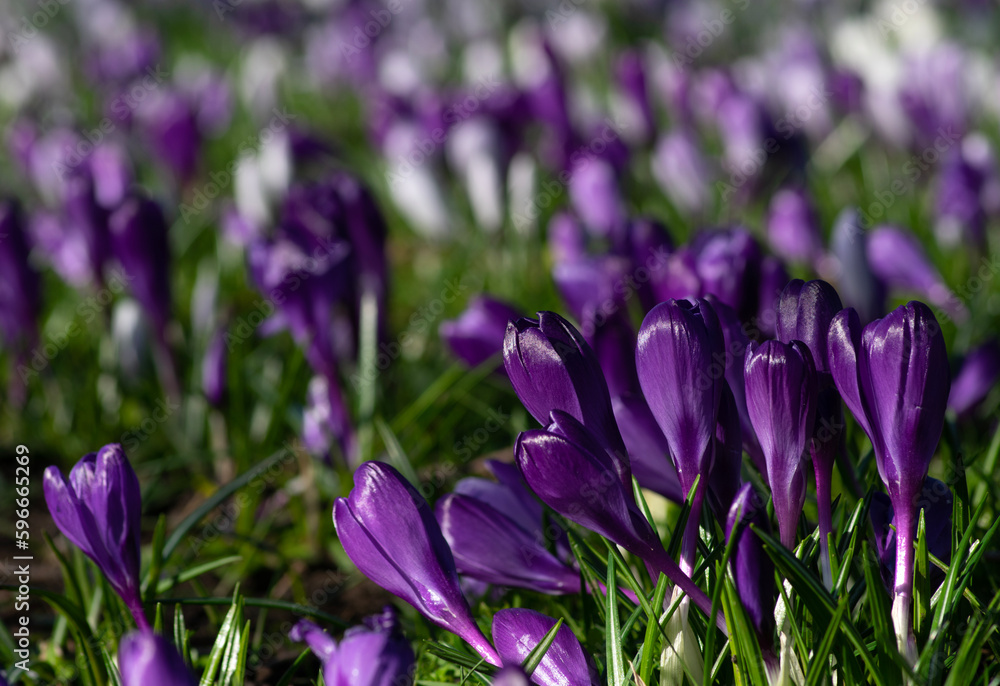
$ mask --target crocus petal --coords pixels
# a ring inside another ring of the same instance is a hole
[[[777,338],[785,342],[800,340],[808,346],[813,357],[818,372],[830,373],[827,342],[830,325],[835,315],[844,308],[835,289],[826,282],[818,280],[806,282],[794,280],[787,284],[781,296],[778,309]]]
[[[161,636],[144,631],[132,633],[124,637],[119,646],[118,657],[122,686],[194,686],[197,682],[193,675],[174,646]]]
[[[314,623],[308,620],[300,620],[289,633],[289,638],[297,642],[304,641],[312,651],[324,664],[337,652],[337,642],[329,634]]]
[[[835,315],[828,330],[828,358],[829,366],[834,382],[841,397],[852,413],[858,423],[873,442],[871,427],[861,399],[861,390],[858,374],[858,351],[860,350],[862,329],[858,313],[852,308],[847,308]],[[879,463],[880,474],[882,468]]]
[[[770,533],[770,525],[766,517],[765,502],[753,489],[752,484],[745,484],[739,491],[730,508],[726,522],[726,537],[727,543],[734,535],[739,537],[731,559],[733,574],[738,594],[765,648],[771,644],[774,627],[774,613],[775,585],[773,565],[763,548],[761,539],[747,528],[751,523],[766,533]]]
[[[666,439],[684,491],[688,492],[698,475],[706,477],[711,468],[712,453],[710,449],[716,426],[717,410],[722,390],[724,370],[723,338],[715,312],[707,302],[669,301],[659,305],[648,313],[639,332],[636,354],[636,364],[644,396]]]
[[[504,361],[506,370],[519,399],[538,422],[546,426],[552,410],[560,410],[573,416],[597,435],[610,448],[624,452],[622,440],[613,416],[608,388],[596,356],[581,334],[566,320],[552,312],[540,312],[538,320],[523,318],[509,324],[504,343]]]
[[[338,535],[346,553],[365,575],[379,585],[410,603],[433,622],[466,640],[488,661],[496,660],[495,653],[476,625],[460,587],[453,556],[426,501],[395,469],[383,463],[366,462],[355,472],[355,488],[348,497],[337,499],[334,506],[334,519]]]
[[[749,413],[767,461],[768,475],[783,545],[794,547],[796,526],[803,507],[806,493],[806,483],[802,456],[813,429],[817,383],[812,357],[807,347],[797,340],[788,345],[777,341],[766,341],[748,348],[745,369]]]
[[[633,474],[643,488],[648,488],[675,502],[682,502],[684,498],[676,470],[669,456],[670,449],[665,437],[642,395],[625,394],[612,399],[613,410],[627,449]]]
[[[556,634],[556,638],[530,677],[532,682],[544,686],[589,686],[598,683],[597,675],[580,643],[568,626],[562,625]],[[555,620],[532,610],[515,608],[501,610],[494,615],[492,632],[495,644],[505,666],[517,666],[523,663],[530,653],[555,625]]]
[[[492,686],[529,686],[530,682],[528,677],[519,666],[512,666],[510,667],[505,667],[497,672],[492,682]]]
[[[532,532],[523,528],[509,517],[486,503],[467,496],[452,493],[447,495],[437,503],[436,512],[443,533],[453,552],[459,573],[494,585],[520,587],[551,594],[579,593],[580,589],[580,573],[562,563],[546,549],[544,539],[536,539]],[[541,521],[534,527],[540,529]]]

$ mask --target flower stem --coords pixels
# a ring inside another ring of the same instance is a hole
[[[913,574],[915,554],[914,547],[915,525],[914,509],[911,498],[907,500],[895,509],[896,540],[896,561],[894,585],[894,598],[892,610],[892,616],[899,651],[912,665],[916,658],[915,641],[911,631],[911,614]]]

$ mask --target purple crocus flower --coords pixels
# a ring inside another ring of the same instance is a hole
[[[893,616],[900,649],[911,655],[913,647],[909,635],[916,515],[915,504],[942,431],[950,383],[946,351],[939,324],[930,309],[923,303],[912,301],[883,318],[872,322],[862,330],[857,314],[850,308],[839,313],[831,324],[828,341],[830,366],[836,386],[843,399],[871,440],[880,476],[885,484],[895,512],[897,539]]]
[[[725,528],[727,543],[734,535],[739,538],[730,561],[738,594],[751,621],[756,629],[763,649],[769,652],[772,646],[774,627],[774,608],[776,591],[773,564],[763,548],[761,539],[747,528],[751,523],[766,533],[770,533],[770,524],[766,516],[765,503],[749,483],[741,487],[729,510]]]
[[[531,681],[542,686],[596,686],[600,682],[595,668],[576,637],[567,625],[563,625],[557,632],[554,640],[548,650],[531,675]],[[530,609],[511,608],[501,610],[494,615],[492,631],[493,639],[505,667],[518,667],[525,661],[530,653],[556,624],[556,620]]]
[[[797,189],[785,189],[777,193],[771,200],[767,224],[768,240],[773,250],[780,256],[790,261],[811,264],[821,255],[823,248],[818,222],[815,212],[805,192]]]
[[[330,686],[406,686],[413,683],[415,658],[412,647],[399,631],[394,610],[387,607],[382,614],[367,618],[364,625],[348,629],[339,643],[313,622],[301,619],[290,631],[289,636],[292,641],[305,641],[322,663],[324,682]]]
[[[366,462],[355,473],[355,487],[347,498],[338,498],[332,510],[338,536],[345,551],[361,572],[375,583],[410,603],[432,622],[464,639],[489,663],[500,666],[499,656],[476,624],[468,604],[461,591],[453,555],[427,502],[395,469],[384,463]]]
[[[438,332],[453,354],[473,368],[496,356],[499,364],[499,356],[503,349],[504,339],[509,322],[519,319],[522,315],[512,306],[488,295],[484,294],[473,298],[459,317],[442,323]],[[499,371],[504,371],[500,365]]]
[[[553,409],[566,412],[581,422],[609,448],[625,453],[624,446],[614,418],[608,387],[596,355],[581,334],[567,321],[554,312],[538,312],[538,319],[522,318],[509,323],[504,342],[504,360],[506,371],[519,398],[531,415],[542,425],[548,425]]]
[[[556,512],[618,544],[644,560],[653,574],[663,573],[691,598],[706,614],[711,614],[711,604],[708,598],[666,553],[634,499],[630,466],[624,451],[609,451],[595,435],[576,419],[565,412],[553,410],[551,422],[546,429],[521,432],[515,444],[515,456],[525,480],[538,497]]]
[[[997,383],[1000,378],[1000,344],[996,339],[992,339],[968,353],[952,382],[948,403],[948,407],[961,417],[970,415]]]
[[[699,232],[691,242],[691,249],[696,256],[696,272],[702,284],[703,293],[716,295],[721,301],[734,309],[744,321],[756,315],[761,270],[761,252],[757,241],[744,227]]]
[[[198,682],[175,647],[163,637],[148,631],[141,631],[128,634],[121,641],[118,651],[118,657],[122,686],[193,686]]]
[[[708,503],[721,525],[725,522],[729,506],[736,497],[742,482],[742,433],[739,414],[733,394],[727,383],[724,383],[720,401],[716,431],[713,439],[715,456],[713,467],[708,478]]]
[[[460,574],[495,585],[525,588],[542,593],[557,595],[580,592],[580,573],[571,566],[568,548],[564,546],[560,557],[548,550],[546,543],[553,533],[557,541],[565,536],[559,528],[545,527],[540,506],[530,493],[514,466],[491,462],[492,468],[501,472],[514,471],[513,480],[508,472],[504,482],[498,483],[478,478],[466,478],[456,484],[454,492],[439,500],[435,509],[442,532],[454,555],[457,570]]]
[[[645,69],[641,53],[631,49],[623,52],[615,62],[614,71],[622,95],[630,110],[629,120],[636,122],[638,130],[635,135],[635,140],[643,142],[647,141],[656,128],[656,124],[649,96]]]
[[[587,227],[597,236],[609,237],[619,232],[625,219],[626,213],[618,181],[618,174],[611,162],[598,158],[581,160],[571,170],[569,179],[568,192],[572,206]]]
[[[108,444],[95,453],[88,453],[73,467],[68,482],[58,468],[52,465],[45,470],[43,487],[45,499],[51,515],[60,531],[98,565],[116,592],[120,595],[141,629],[149,629],[142,607],[139,578],[140,568],[140,532],[141,498],[138,480],[120,444]]]
[[[822,555],[821,564],[828,586],[833,583],[830,576],[827,537],[832,531],[831,504],[831,486],[834,461],[844,445],[843,413],[839,396],[832,384],[827,351],[827,335],[832,318],[843,308],[840,299],[832,285],[820,280],[806,282],[796,280],[789,282],[782,294],[779,309],[777,331],[778,340],[788,343],[797,340],[804,342],[810,351],[818,374],[818,395],[816,401],[816,418],[809,448],[815,474],[820,540]]]
[[[986,221],[988,215],[986,197],[991,192],[996,193],[997,173],[993,152],[988,139],[979,134],[971,134],[963,140],[961,146],[945,158],[937,185],[935,204],[935,233],[939,243],[945,246],[954,246],[964,238],[975,245],[984,246]]]
[[[961,301],[950,291],[937,269],[932,265],[918,240],[911,232],[895,226],[881,226],[872,231],[867,244],[867,257],[874,274],[889,286],[915,293],[927,298],[929,302],[945,310],[949,316],[959,321],[964,320],[969,314]]]
[[[198,126],[197,112],[182,94],[165,86],[150,94],[135,111],[135,116],[146,143],[153,153],[174,175],[182,183],[192,178],[197,168],[199,153],[202,142],[202,134]]]
[[[814,364],[808,348],[798,340],[788,344],[771,340],[760,344],[752,343],[747,351],[745,365],[746,388],[749,415],[761,444],[768,467],[768,476],[782,543],[791,550],[795,547],[797,523],[803,508],[806,494],[806,479],[802,456],[813,429],[817,383]]]
[[[781,294],[790,279],[783,263],[778,258],[768,255],[761,260],[760,267],[760,280],[758,290],[758,309],[755,322],[762,333],[767,336],[773,336],[775,332],[778,306]]]
[[[304,445],[312,454],[320,457],[329,463],[336,454],[351,464],[356,457],[355,453],[356,441],[350,419],[349,411],[341,388],[323,375],[317,375],[312,378],[307,389],[307,400],[303,415],[302,437]]]
[[[709,166],[693,133],[683,129],[677,129],[661,137],[657,143],[652,158],[652,172],[661,189],[679,209],[689,214],[700,214],[709,202],[711,177]]]
[[[681,568],[689,575],[693,571],[701,506],[714,458],[714,442],[719,404],[724,383],[724,341],[717,317],[711,305],[703,300],[695,302],[671,300],[657,306],[647,314],[640,329],[636,351],[636,365],[643,394],[667,441],[685,498],[689,498],[697,478],[701,477],[701,484],[693,497],[692,514],[689,518],[681,555]]]
[[[170,313],[171,299],[170,295],[168,226],[161,207],[153,200],[137,196],[129,198],[111,214],[108,224],[114,253],[131,279],[130,283],[135,296],[150,318],[159,337],[163,340]]]

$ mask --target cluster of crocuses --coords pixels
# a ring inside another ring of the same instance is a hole
[[[873,517],[884,562],[892,564],[893,616],[901,651],[912,657],[913,639],[909,622],[918,503],[936,503],[927,520],[951,521],[947,498],[919,500],[943,425],[949,388],[945,348],[938,322],[926,304],[913,301],[862,327],[856,311],[842,308],[838,293],[824,281],[795,281],[784,287],[778,306],[777,339],[751,342],[741,357],[727,346],[728,307],[707,299],[669,300],[653,307],[640,327],[634,354],[635,375],[642,389],[625,411],[616,411],[600,361],[581,333],[559,315],[542,311],[536,319],[521,318],[508,323],[503,350],[505,372],[526,409],[544,428],[522,432],[513,448],[519,475],[507,465],[492,465],[499,482],[464,481],[438,504],[436,520],[421,496],[390,466],[368,462],[355,473],[355,491],[335,504],[334,517],[343,548],[366,576],[417,607],[428,619],[465,639],[485,660],[498,665],[496,652],[472,619],[455,571],[486,583],[529,588],[544,593],[579,592],[580,582],[559,543],[562,531],[544,532],[539,506],[524,488],[525,484],[550,510],[631,552],[656,579],[662,573],[701,611],[710,613],[709,598],[693,579],[703,504],[707,504],[727,534],[741,536],[733,566],[737,587],[768,651],[773,641],[774,578],[758,539],[742,525],[753,520],[766,529],[762,501],[742,479],[741,409],[728,379],[738,377],[748,418],[762,454],[761,475],[769,487],[781,543],[796,547],[812,461],[818,508],[822,574],[831,585],[827,544],[832,531],[831,484],[834,462],[844,449],[842,400],[870,439],[891,507],[880,506]],[[667,553],[635,499],[632,478],[647,486],[634,464],[660,478],[675,474],[678,495],[691,501],[693,509],[682,538],[679,564]],[[641,425],[644,435],[623,438]],[[652,418],[631,424],[621,418]]]

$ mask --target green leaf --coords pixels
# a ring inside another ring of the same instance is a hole
[[[608,559],[607,587],[606,596],[606,653],[608,664],[608,673],[607,678],[610,686],[622,686],[626,679],[624,654],[623,653],[621,629],[618,618],[617,589],[617,581],[615,569],[615,556],[609,552]]]
[[[652,672],[657,653],[656,649],[658,644],[657,640],[660,635],[659,610],[664,604],[669,583],[667,577],[661,574],[658,579],[651,606],[655,611],[651,614],[647,614],[647,621],[646,632],[642,648],[642,658],[640,664],[640,678],[643,683],[649,684],[652,677]]]
[[[176,585],[186,582],[208,572],[229,564],[243,559],[241,555],[231,555],[215,560],[211,561],[192,567],[173,576],[160,580],[157,587],[157,593],[163,593],[170,590]]]
[[[522,664],[522,668],[526,674],[530,677],[542,660],[549,649],[563,623],[563,619],[561,617],[556,623],[528,655]]]
[[[174,635],[174,643],[188,667],[191,667],[189,644],[189,638],[182,610],[181,605],[175,603],[174,610],[174,621],[173,625]]]
[[[226,656],[233,634],[238,631],[237,619],[240,605],[240,596],[237,588],[231,601],[231,606],[224,619],[208,659],[208,664],[202,676],[199,686],[212,686]]]
[[[810,659],[808,672],[806,676],[806,686],[818,686],[826,675],[829,664],[828,657],[832,648],[842,620],[848,609],[847,598],[841,596],[838,608],[817,647]]]
[[[276,686],[288,686],[297,673],[302,664],[311,653],[310,649],[306,647],[299,655],[282,676],[277,683]]]
[[[926,537],[926,528],[925,511],[922,507],[919,511],[913,586],[914,630],[918,636],[922,634],[924,629],[927,625],[926,619],[930,612],[930,600],[931,596],[929,574],[929,556]]]
[[[161,572],[163,561],[163,551],[165,542],[166,514],[161,514],[158,519],[154,530],[149,568],[142,586],[145,603],[153,603],[158,589],[156,582]]]
[[[237,477],[220,488],[181,522],[179,526],[170,535],[163,547],[163,561],[168,560],[186,535],[201,519],[236,492],[264,474],[270,467],[282,461],[290,459],[291,451],[285,447],[263,460],[243,474]]]

